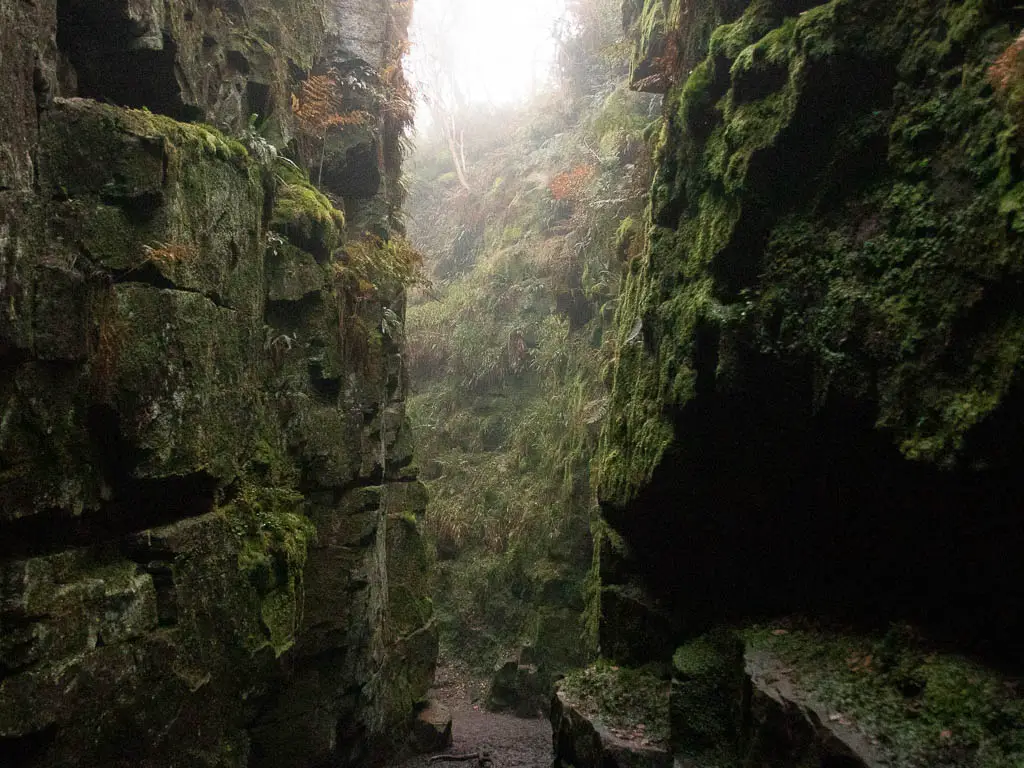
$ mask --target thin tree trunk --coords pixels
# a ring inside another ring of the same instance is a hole
[[[461,185],[468,191],[472,191],[466,177],[463,165],[465,159],[460,160],[460,154],[457,150],[454,137],[451,131],[446,131],[450,153],[455,167],[456,173]]]
[[[321,139],[322,146],[318,172],[317,187],[321,189],[322,181],[322,174],[326,150],[326,140],[327,132],[325,131]]]

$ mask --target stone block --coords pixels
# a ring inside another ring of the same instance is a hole
[[[426,707],[418,713],[413,723],[412,742],[415,750],[422,753],[442,751],[452,744],[452,715],[443,705],[431,700]]]
[[[118,111],[84,99],[58,100],[54,109],[45,112],[41,123],[40,184],[53,197],[77,197],[83,195],[101,195],[111,199],[131,200],[162,195],[164,190],[166,141],[162,135],[138,135],[122,129],[116,123]]]
[[[673,676],[669,707],[672,746],[676,753],[710,766],[732,766],[736,760],[735,747],[740,740],[743,716],[744,666],[742,641],[734,634],[722,631],[709,634],[680,647],[673,656]]]

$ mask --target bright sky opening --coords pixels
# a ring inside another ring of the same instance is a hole
[[[525,100],[549,79],[556,50],[554,31],[565,15],[565,0],[416,0],[411,32],[412,44],[409,66],[415,80],[430,60],[443,61],[452,72],[468,103],[502,105]]]

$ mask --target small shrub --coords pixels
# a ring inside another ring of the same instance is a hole
[[[393,298],[409,287],[430,285],[424,271],[422,254],[404,237],[393,237],[387,240],[368,234],[362,239],[345,245],[346,259],[335,264],[336,276],[340,279],[354,278],[358,294],[367,297],[381,294]]]
[[[595,174],[595,168],[591,165],[584,164],[575,167],[571,171],[560,173],[553,178],[549,185],[552,196],[555,200],[581,201],[585,196],[587,186]]]
[[[987,72],[988,78],[998,94],[1006,100],[1008,108],[1020,126],[1024,128],[1024,30],[1019,37],[1005,49],[990,67]]]

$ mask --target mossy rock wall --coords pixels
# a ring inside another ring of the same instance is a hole
[[[18,4],[0,9],[0,370],[0,763],[13,766],[269,766],[360,765],[399,746],[433,675],[437,645],[418,521],[426,501],[412,458],[401,344],[381,326],[384,309],[403,313],[402,295],[355,294],[334,251],[347,235],[341,200],[318,193],[299,169],[285,181],[265,139],[281,144],[291,128],[289,92],[324,50],[338,56],[323,5],[247,3],[215,8],[184,2],[115,11],[99,3]],[[247,146],[219,129],[178,119],[201,117],[234,131],[244,128],[256,97],[277,105],[265,113],[280,129]]]
[[[1010,3],[980,0],[781,2],[759,0],[742,4],[692,3],[665,18],[666,29],[699,47],[692,64],[681,47],[657,148],[644,254],[628,263],[617,319],[619,335],[609,416],[603,431],[599,472],[605,518],[622,545],[601,558],[602,587],[611,598],[638,592],[633,611],[612,610],[623,601],[609,600],[602,628],[603,642],[623,649],[664,646],[639,637],[658,621],[676,642],[725,619],[799,611],[868,623],[906,618],[959,645],[1003,657],[1024,631],[1018,551],[1022,542],[1019,432],[1022,417],[1020,276],[1024,267],[1024,237],[1021,127],[1010,100],[989,76],[989,69],[1020,33],[1021,12]],[[634,27],[672,8],[654,0],[626,15]],[[640,28],[640,58],[650,36]]]

